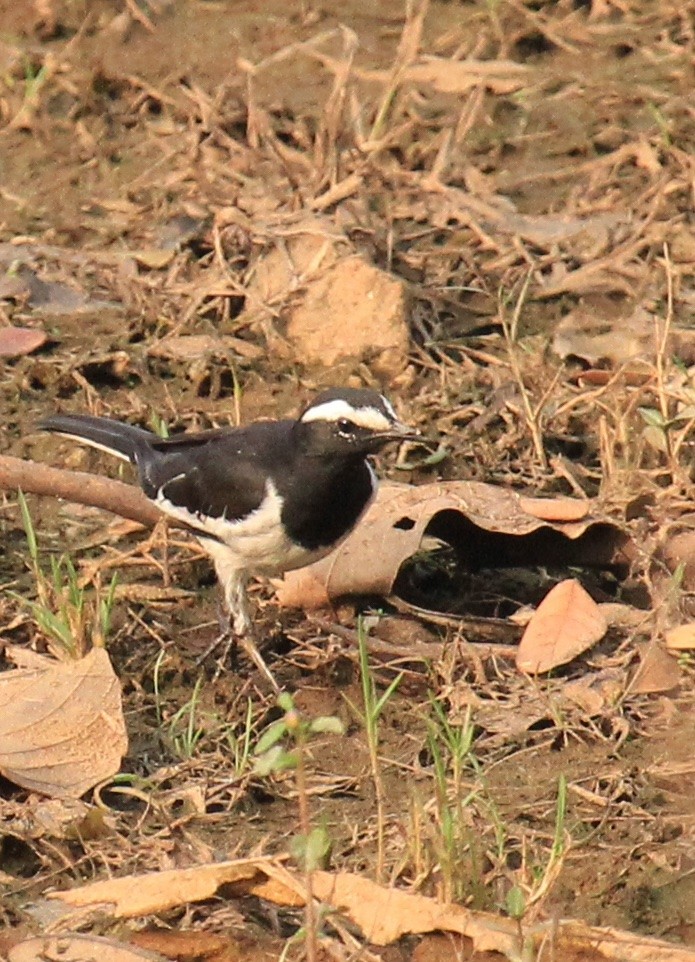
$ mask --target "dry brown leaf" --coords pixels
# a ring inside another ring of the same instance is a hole
[[[518,670],[532,674],[541,674],[570,661],[601,639],[607,630],[607,623],[598,606],[576,579],[568,579],[558,584],[546,595],[533,616],[522,637],[517,654],[516,662]]]
[[[188,930],[152,928],[133,932],[129,936],[129,944],[148,951],[163,954],[165,958],[182,962],[239,962],[244,958],[253,958],[246,955],[228,934],[218,934],[197,929]],[[245,926],[245,921],[240,912],[236,918],[230,907],[225,910],[227,928],[232,925],[241,933]]]
[[[691,527],[686,530],[681,530],[669,535],[668,539],[662,549],[664,560],[669,570],[674,572],[680,568],[683,588],[690,591],[695,590],[695,531],[692,526],[695,525],[695,516],[683,521],[689,520]]]
[[[58,959],[62,962],[91,962],[96,959],[100,962],[166,962],[166,957],[152,951],[127,945],[114,939],[84,934],[63,934],[42,936],[25,940],[12,947],[8,954],[8,962],[44,962]]]
[[[691,622],[674,628],[665,633],[665,641],[667,649],[676,651],[683,650],[690,650],[695,649],[695,622]]]
[[[220,886],[241,883],[246,887],[255,878],[261,887],[274,882],[280,882],[280,890],[273,888],[276,893],[282,891],[283,904],[300,905],[303,900],[295,894],[301,887],[285,869],[268,859],[239,859],[195,866],[187,869],[178,869],[100,881],[73,890],[50,893],[49,897],[73,908],[103,906],[112,916],[120,918],[141,916],[163,911],[187,903],[211,898]]]
[[[642,307],[638,307],[631,316],[607,317],[590,308],[578,307],[567,314],[556,326],[553,338],[553,350],[561,358],[578,357],[594,366],[603,361],[609,361],[615,365],[640,357],[651,358],[655,350],[655,331],[653,317]]]
[[[645,363],[640,370],[638,361],[634,367],[621,367],[618,375],[614,369],[587,369],[577,374],[576,381],[581,386],[604,386],[611,382],[615,382],[618,376],[621,384],[631,387],[641,387],[653,380],[654,376],[654,367]]]
[[[461,906],[440,902],[435,899],[380,885],[367,878],[344,872],[316,872],[313,877],[314,895],[346,915],[360,928],[365,938],[376,945],[387,945],[405,935],[429,932],[438,930],[458,932],[472,939],[477,952],[496,950],[508,957],[513,950],[517,937],[513,920],[500,918],[489,913],[471,911]]]
[[[412,82],[429,84],[439,91],[446,93],[461,93],[481,84],[497,94],[507,94],[519,90],[530,81],[531,69],[526,65],[506,60],[477,61],[471,60],[456,61],[437,57],[429,57],[411,65],[404,71],[404,78]]]
[[[23,300],[33,309],[38,309],[44,314],[58,315],[95,310],[108,305],[104,302],[90,299],[83,293],[64,283],[44,280],[27,265],[22,264],[12,273],[0,278],[0,299]]]
[[[640,659],[640,663],[629,686],[629,693],[634,694],[652,694],[670,691],[679,686],[681,679],[681,670],[676,658],[668,654],[661,645],[651,642],[637,646]]]
[[[127,738],[122,710],[120,687],[107,654],[103,649],[94,649],[80,661],[55,662],[48,658],[42,667],[16,669],[0,675],[0,770],[5,777],[24,788],[54,797],[77,798],[97,783],[115,774],[127,749]]]
[[[161,357],[181,361],[193,361],[210,356],[224,357],[231,353],[254,359],[260,357],[264,353],[260,347],[236,337],[218,337],[211,335],[201,334],[197,335],[184,335],[167,337],[153,344],[148,350],[148,354],[157,357]]]
[[[328,556],[315,564],[287,574],[278,583],[278,600],[283,605],[310,607],[351,594],[390,594],[401,565],[418,551],[425,533],[452,545],[464,561],[468,557],[477,566],[501,567],[505,565],[561,562],[605,564],[626,541],[616,528],[586,516],[586,501],[579,501],[576,511],[568,509],[569,499],[560,499],[557,511],[550,500],[524,499],[509,489],[476,482],[458,481],[411,486],[388,483],[381,484],[376,499],[350,537]],[[544,515],[557,514],[562,516],[581,515],[584,520],[548,522],[537,517],[539,504]],[[533,543],[524,536],[533,535]]]
[[[441,902],[429,897],[380,886],[368,879],[345,873],[316,872],[313,877],[314,894],[337,908],[359,926],[366,938],[378,945],[388,944],[405,935],[422,933],[436,930],[459,933],[471,939],[476,952],[496,951],[511,959],[521,957],[520,944],[531,957],[541,957],[548,944],[548,922],[523,927],[514,920]],[[569,920],[560,920],[553,924],[552,938],[553,950],[558,959],[567,958],[571,950],[598,962],[695,962],[695,950],[607,927],[595,927]]]
[[[142,266],[150,270],[161,270],[168,266],[172,261],[175,255],[176,251],[172,249],[165,249],[151,248],[131,251],[131,256]]]
[[[385,945],[405,935],[437,931],[455,932],[470,938],[476,951],[499,951],[509,958],[518,957],[521,941],[533,953],[539,951],[548,939],[547,923],[525,926],[515,920],[438,901],[430,897],[381,886],[371,880],[345,872],[333,873],[319,871],[312,874],[313,896],[331,905],[359,926],[365,937],[376,944]],[[145,915],[189,902],[210,898],[220,886],[238,884],[240,891],[296,908],[305,902],[304,883],[278,863],[268,859],[243,859],[98,882],[68,891],[50,893],[49,898],[80,910],[97,907],[115,917]],[[588,953],[597,962],[695,962],[695,952],[657,939],[645,938],[607,927],[599,928],[568,920],[555,920],[552,933],[553,945],[558,957],[572,949]],[[12,957],[11,962],[26,962]]]
[[[601,691],[594,687],[590,678],[581,678],[565,683],[562,692],[563,697],[578,706],[586,716],[591,717],[599,715],[605,707],[605,700]]]
[[[16,357],[32,353],[46,342],[47,336],[45,332],[39,329],[10,326],[0,328],[0,357]]]
[[[479,197],[456,187],[444,186],[430,179],[420,183],[423,190],[432,192],[428,202],[428,215],[433,225],[444,229],[452,220],[461,222],[480,221],[505,234],[517,235],[540,246],[547,247],[576,238],[589,237],[597,244],[599,238],[607,237],[609,231],[621,222],[621,214],[617,212],[603,213],[583,218],[562,214],[549,214],[531,215],[518,212],[509,199],[499,194],[492,199]]]
[[[579,521],[585,518],[589,513],[590,503],[585,500],[566,498],[533,498],[521,496],[519,502],[521,509],[527,513],[541,520],[562,522]]]

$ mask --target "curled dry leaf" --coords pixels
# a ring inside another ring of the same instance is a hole
[[[115,774],[127,749],[127,738],[122,710],[120,687],[107,654],[103,649],[95,649],[78,661],[55,662],[46,657],[44,665],[10,671],[0,675],[0,772],[17,785],[53,797],[76,798],[101,781]]]
[[[527,925],[516,920],[474,910],[415,893],[384,886],[351,873],[317,871],[312,874],[313,895],[333,907],[360,928],[365,937],[377,945],[387,945],[406,935],[437,931],[459,933],[470,939],[476,952],[492,951],[501,953],[506,958],[518,958],[518,947],[521,941],[534,957],[547,945],[547,924]],[[297,907],[303,904],[306,896],[303,881],[276,862],[269,859],[244,859],[101,881],[68,891],[50,893],[49,898],[81,910],[98,906],[102,913],[117,917],[143,915],[213,896],[221,885],[226,885],[228,897],[237,889],[240,894],[253,895],[279,905]],[[553,944],[559,959],[581,955],[596,961],[629,962],[695,962],[695,953],[684,947],[606,927],[599,928],[570,920],[556,920],[553,930]],[[10,962],[33,962],[33,957],[21,957]]]
[[[518,649],[516,663],[519,670],[532,674],[541,674],[570,661],[601,639],[607,630],[607,623],[598,606],[576,579],[569,579],[556,585],[544,599],[526,628]]]
[[[651,358],[655,348],[655,335],[654,320],[641,306],[629,317],[611,317],[603,315],[592,308],[578,307],[567,314],[556,326],[553,339],[553,349],[561,358],[578,357],[595,366],[601,361],[607,360],[616,365],[638,357]]]
[[[640,360],[653,364],[658,344],[656,318],[642,307],[638,307],[629,315],[616,316],[614,308],[608,303],[602,311],[602,302],[589,306],[581,306],[569,312],[556,326],[553,338],[553,350],[563,359],[571,356],[583,359],[593,366],[606,361],[615,367],[619,365]],[[685,328],[672,328],[669,333],[667,350],[678,356],[687,363],[691,363],[695,346],[695,333]],[[653,373],[649,367],[642,371],[634,371],[635,376]]]
[[[519,500],[519,504],[523,511],[541,520],[563,522],[580,521],[589,514],[589,502],[578,499],[567,498],[541,499],[521,496]]]
[[[523,498],[511,490],[481,483],[459,481],[414,486],[382,483],[376,499],[350,537],[324,559],[311,566],[289,573],[276,583],[279,603],[287,606],[318,607],[347,594],[390,594],[402,564],[417,552],[426,533],[454,547],[463,564],[474,568],[557,563],[599,565],[619,562],[629,540],[613,525],[587,515],[587,503],[579,500],[577,509],[569,509],[570,499],[560,499],[555,509],[551,500]],[[546,520],[552,515],[571,520]]]
[[[72,890],[49,893],[49,898],[74,909],[82,909],[100,905],[112,916],[118,918],[137,917],[167,910],[188,903],[212,898],[221,885],[230,886],[237,884],[247,892],[254,881],[264,897],[282,900],[282,904],[297,906],[303,904],[300,895],[301,887],[284,868],[268,859],[248,858],[201,865],[183,869],[175,869],[95,882]]]

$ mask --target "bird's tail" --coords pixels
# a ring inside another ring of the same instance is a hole
[[[39,422],[39,428],[65,436],[134,463],[138,460],[138,455],[151,450],[150,445],[158,436],[141,428],[106,418],[84,415],[52,415]]]

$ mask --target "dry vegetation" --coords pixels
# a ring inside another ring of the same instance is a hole
[[[499,940],[480,941],[478,958],[558,958],[684,959],[695,950],[692,620],[695,614],[695,513],[692,508],[695,341],[695,126],[692,9],[677,0],[401,2],[136,2],[132,0],[0,0],[0,371],[5,455],[120,476],[106,459],[34,432],[36,419],[56,408],[94,412],[172,431],[292,413],[321,385],[378,384],[433,442],[381,458],[380,474],[430,488],[417,521],[431,538],[408,563],[374,575],[372,595],[323,612],[284,607],[267,584],[254,590],[265,655],[295,701],[278,706],[244,659],[221,674],[195,663],[218,629],[215,592],[207,562],[179,531],[142,528],[84,505],[28,496],[24,517],[11,462],[0,463],[0,526],[7,549],[0,561],[0,643],[29,670],[32,656],[105,644],[122,691],[129,747],[119,772],[81,800],[49,799],[7,781],[0,784],[0,956],[20,939],[51,928],[44,895],[131,873],[187,869],[228,858],[272,856],[273,883],[291,887],[282,865],[320,864],[313,891],[325,894],[330,872],[499,916]],[[270,884],[244,901],[221,870],[212,882],[129,922],[71,914],[66,930],[127,938],[175,959],[275,958],[303,923],[296,901],[277,915]],[[599,644],[548,674],[523,675],[515,664],[516,643],[531,611],[557,582],[577,578],[603,613]],[[318,918],[321,958],[469,958],[470,941],[435,935],[378,948],[337,918]],[[482,489],[455,489],[456,507],[432,506],[443,483],[458,479],[556,500],[541,534],[485,518]],[[632,932],[635,942],[587,947],[549,928],[522,946],[527,927],[568,917]],[[101,762],[123,733],[88,730],[69,737]],[[83,693],[99,710],[114,693],[111,678],[70,663],[102,688]],[[589,517],[575,551],[565,536],[586,510]],[[7,726],[0,725],[0,765],[10,775]],[[288,952],[316,957],[317,946],[300,935]],[[258,760],[274,722],[280,753]],[[407,928],[411,904],[382,910]],[[667,939],[672,950],[639,943],[641,935]],[[586,503],[574,517],[563,515],[569,497]],[[353,568],[380,555],[378,543]]]

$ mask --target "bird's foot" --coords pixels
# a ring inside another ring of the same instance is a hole
[[[197,660],[195,665],[199,666],[205,662],[214,651],[221,649],[220,653],[216,659],[216,667],[213,680],[217,679],[227,667],[230,654],[233,656],[239,646],[243,650],[276,692],[280,692],[280,687],[272,674],[253,639],[253,633],[249,620],[242,615],[234,618],[233,624],[229,616],[220,614],[220,633]]]

